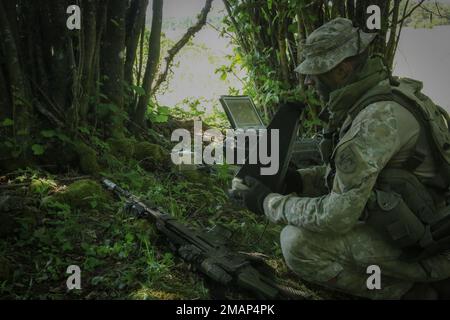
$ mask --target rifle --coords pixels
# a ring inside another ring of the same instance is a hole
[[[231,236],[230,232],[224,228],[218,226],[207,232],[201,232],[187,227],[168,214],[163,212],[155,207],[146,205],[135,196],[105,178],[102,182],[105,187],[117,195],[126,199],[125,210],[139,217],[150,219],[161,233],[166,236],[176,254],[199,271],[214,283],[227,288],[236,286],[250,292],[259,299],[273,299],[300,298],[304,299],[309,296],[300,291],[277,284],[271,277],[268,266],[261,257],[230,250],[226,244]]]

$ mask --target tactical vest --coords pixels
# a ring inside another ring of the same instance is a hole
[[[360,99],[349,111],[349,118],[344,123],[339,132],[331,132],[324,143],[330,145],[334,149],[339,141],[350,128],[353,120],[366,107],[374,103],[384,101],[394,101],[407,109],[420,124],[420,132],[411,156],[399,167],[387,167],[383,169],[378,178],[371,197],[367,204],[361,219],[385,236],[388,241],[403,251],[403,259],[410,261],[418,261],[450,249],[450,208],[449,204],[450,168],[450,118],[446,111],[432,102],[428,97],[421,93],[422,83],[405,77],[404,79],[391,79],[390,85],[380,86],[371,91]],[[414,173],[415,169],[426,159],[426,145],[430,147],[437,171],[436,175],[431,179],[418,178]],[[330,158],[329,163],[331,171],[327,178],[330,188],[334,177],[335,169],[334,158]]]

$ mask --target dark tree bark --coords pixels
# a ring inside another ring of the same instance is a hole
[[[286,41],[287,33],[287,21],[283,22],[285,23],[280,23],[278,27],[279,28],[277,37],[278,42],[279,54],[279,59],[281,68],[281,72],[283,81],[286,86],[289,86],[290,80],[290,76],[289,63],[287,53],[287,45]]]
[[[7,84],[3,69],[3,65],[4,64],[0,63],[0,121],[3,119],[7,118],[12,119],[12,112],[11,103],[12,105],[10,94],[10,89],[8,85],[7,87]],[[0,61],[2,60],[3,56],[0,47]]]
[[[108,98],[106,102],[115,106],[112,110],[111,114],[109,118],[112,124],[109,128],[109,135],[119,134],[122,130],[123,126],[123,118],[120,116],[124,106],[124,72],[125,50],[125,23],[126,1],[120,0],[109,0],[107,7],[107,13],[106,28],[103,37],[102,57],[101,61],[102,65],[102,93]]]
[[[141,87],[143,69],[144,59],[144,52],[145,38],[145,34],[146,30],[145,25],[145,23],[142,27],[140,35],[139,48],[139,57],[137,69],[137,74],[136,85]]]
[[[163,11],[163,0],[153,0],[153,8],[152,27],[149,42],[149,55],[143,80],[143,87],[145,91],[144,95],[140,97],[136,110],[134,114],[133,121],[139,128],[146,128],[145,114],[152,94],[152,87],[156,74],[160,58],[161,42],[161,35]],[[138,129],[134,126],[134,130]]]
[[[43,32],[52,32],[53,36],[51,45],[52,51],[48,53],[50,58],[49,61],[49,65],[51,69],[49,80],[50,90],[49,92],[55,105],[62,110],[66,110],[69,106],[69,93],[72,79],[70,69],[70,59],[69,44],[70,38],[66,24],[66,11],[68,4],[64,1],[52,1],[47,4],[50,11],[50,18],[52,22],[52,28],[48,29],[47,28],[43,29]],[[37,1],[35,5],[40,5]]]
[[[335,7],[338,12],[340,16],[346,16],[346,9],[345,0],[339,0],[336,6]]]
[[[393,5],[393,13],[392,26],[390,30],[390,37],[387,44],[385,54],[386,59],[390,59],[389,57],[393,56],[395,45],[399,15],[400,5],[400,1],[402,0],[394,0]]]
[[[354,20],[355,18],[355,0],[347,0],[347,14],[349,19]]]
[[[4,0],[0,1],[0,33],[3,41],[3,50],[5,58],[5,65],[8,82],[9,87],[11,91],[11,97],[12,103],[10,107],[14,122],[14,135],[26,136],[29,131],[30,110],[29,97],[28,93],[26,89],[26,84],[20,61],[15,38],[12,30],[3,4]]]
[[[95,89],[95,85],[94,81],[96,76],[96,61],[98,36],[97,31],[97,5],[95,0],[83,0],[83,5],[85,9],[83,16],[83,27],[80,32],[81,42],[83,53],[82,58],[80,61],[81,65],[77,66],[82,74],[79,78],[79,82],[74,85],[74,90],[79,95],[78,100],[79,98],[78,116],[81,122],[83,123],[87,121],[87,116],[89,109],[89,100]]]
[[[148,6],[148,0],[132,0],[127,16],[127,20],[126,49],[126,53],[125,70],[124,74],[125,82],[131,84],[133,83],[133,70],[136,58],[137,49],[142,29],[145,24],[146,14],[146,10]]]
[[[96,45],[94,59],[94,84],[93,105],[96,106],[101,102],[102,82],[102,61],[101,57],[102,53],[102,43],[103,35],[105,31],[106,27],[107,15],[107,1],[102,1],[97,3],[96,10]],[[87,115],[88,121],[94,125],[94,127],[97,127],[99,118],[94,106],[94,112],[92,112]]]
[[[363,0],[357,0],[355,10],[355,16],[353,20],[354,24],[359,27],[363,29],[365,29],[366,21],[366,15],[367,1]]]

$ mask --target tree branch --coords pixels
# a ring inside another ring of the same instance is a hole
[[[443,15],[441,14],[439,6],[437,2],[435,2],[435,5],[438,11],[438,13],[435,12],[427,8],[422,5],[420,6],[422,10],[423,10],[429,13],[437,16],[441,18],[450,19],[450,16]]]
[[[173,63],[175,57],[179,52],[192,38],[197,32],[199,32],[206,23],[208,14],[210,12],[213,0],[206,0],[205,5],[201,12],[195,25],[189,28],[183,36],[168,52],[168,54],[165,59],[166,63],[163,73],[161,73],[152,90],[152,93],[155,93],[163,82],[167,79],[168,72]]]
[[[238,39],[237,43],[243,48],[244,52],[249,53],[250,46],[244,37],[242,32],[239,28],[239,25],[236,20],[233,14],[230,3],[226,0],[222,0],[225,7],[231,22],[234,27],[235,28]]]
[[[423,9],[422,5],[425,0],[420,0],[410,11],[410,12],[405,15],[403,15],[401,19],[397,21],[397,24],[403,23],[404,20],[411,16],[412,13],[419,7],[421,7]]]

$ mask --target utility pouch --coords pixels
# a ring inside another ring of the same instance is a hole
[[[428,239],[428,242],[423,241],[421,242],[423,249],[415,253],[411,250],[413,254],[409,254],[417,260],[421,260],[434,255],[444,252],[448,252],[450,249],[450,206],[448,206],[439,211],[440,220],[438,220],[429,227],[430,233],[430,237],[425,237],[425,239]]]
[[[407,206],[400,195],[392,191],[389,192],[375,189],[373,194],[366,207],[368,215],[365,219],[365,222],[383,235],[394,246],[401,249],[407,247],[418,244],[426,233],[426,228],[418,218]]]

